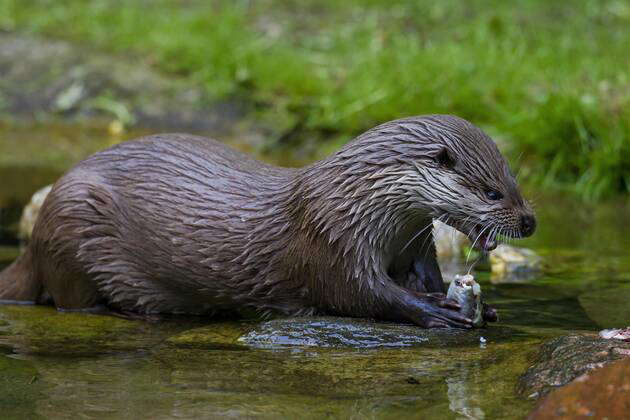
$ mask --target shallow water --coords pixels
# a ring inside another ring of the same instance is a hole
[[[231,339],[251,327],[255,321],[232,322],[189,319],[150,323],[89,314],[60,313],[49,307],[0,306],[0,410],[3,418],[211,418],[221,416],[267,418],[400,418],[523,418],[535,403],[515,391],[516,383],[542,340],[575,331],[591,331],[630,324],[630,206],[622,201],[593,207],[552,195],[538,199],[539,232],[523,244],[545,255],[545,273],[524,282],[495,283],[488,272],[476,273],[489,302],[499,309],[500,323],[488,327],[485,344],[468,340],[448,347],[432,344],[414,347],[357,349],[299,347],[256,349],[231,344]],[[13,179],[12,190],[31,193],[38,181],[23,175]],[[44,182],[54,179],[68,157],[59,164],[39,163],[35,167],[52,171]],[[0,248],[0,266],[16,256],[15,248]],[[200,326],[207,333],[203,336],[194,334]]]

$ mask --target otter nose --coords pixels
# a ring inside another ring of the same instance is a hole
[[[532,235],[534,232],[536,228],[536,220],[533,215],[523,215],[521,218],[521,233],[523,237],[527,237]]]

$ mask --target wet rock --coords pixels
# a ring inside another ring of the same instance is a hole
[[[48,185],[35,192],[30,201],[25,207],[22,214],[19,225],[19,238],[27,242],[30,239],[32,231],[38,216],[41,207],[45,199],[52,189],[52,185]]]
[[[252,328],[252,324],[231,322],[229,323],[219,323],[207,326],[191,329],[170,337],[165,342],[166,345],[182,348],[207,349],[240,349],[247,348],[244,344],[239,341],[239,337]]]
[[[621,328],[626,327],[630,319],[630,285],[625,287],[609,288],[604,288],[580,295],[578,299],[581,306],[590,318],[602,328]]]
[[[523,394],[530,397],[539,397],[558,387],[564,386],[578,377],[594,369],[602,367],[607,364],[630,356],[630,342],[603,339],[595,335],[571,335],[557,338],[545,343],[541,347],[535,364],[529,368],[520,380],[519,391]]]
[[[466,330],[456,329],[424,329],[411,325],[375,322],[361,319],[328,317],[318,317],[316,318],[298,318],[278,319],[262,323],[239,338],[238,342],[253,348],[319,347],[328,348],[388,348],[405,347],[479,345],[482,338],[489,340],[504,340],[510,337],[512,333],[509,329],[496,327],[487,329]]]
[[[625,359],[610,364],[602,368],[591,371],[577,378],[567,385],[549,394],[530,415],[528,419],[586,418],[605,419],[621,419],[630,417],[630,359]]]
[[[528,279],[540,272],[542,260],[540,256],[530,249],[514,247],[509,245],[501,244],[489,254],[489,259],[491,267],[493,282],[501,282],[520,281]]]
[[[6,325],[0,326],[0,346],[8,347],[17,352],[29,354],[76,355],[88,355],[124,351],[141,347],[145,344],[137,338],[138,334],[147,325],[140,322],[126,320],[104,315],[95,315],[77,312],[73,313],[56,311],[53,307],[24,305],[6,305],[0,304],[0,319]]]

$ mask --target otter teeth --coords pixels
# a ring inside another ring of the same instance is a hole
[[[498,245],[496,237],[490,238],[487,233],[478,234],[476,229],[474,229],[477,238],[471,238],[474,244],[474,247],[482,251],[491,251],[495,249]]]

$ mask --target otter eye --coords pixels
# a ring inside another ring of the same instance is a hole
[[[492,190],[487,190],[485,193],[487,198],[491,200],[499,200],[503,198],[503,194],[500,193],[500,192]]]

